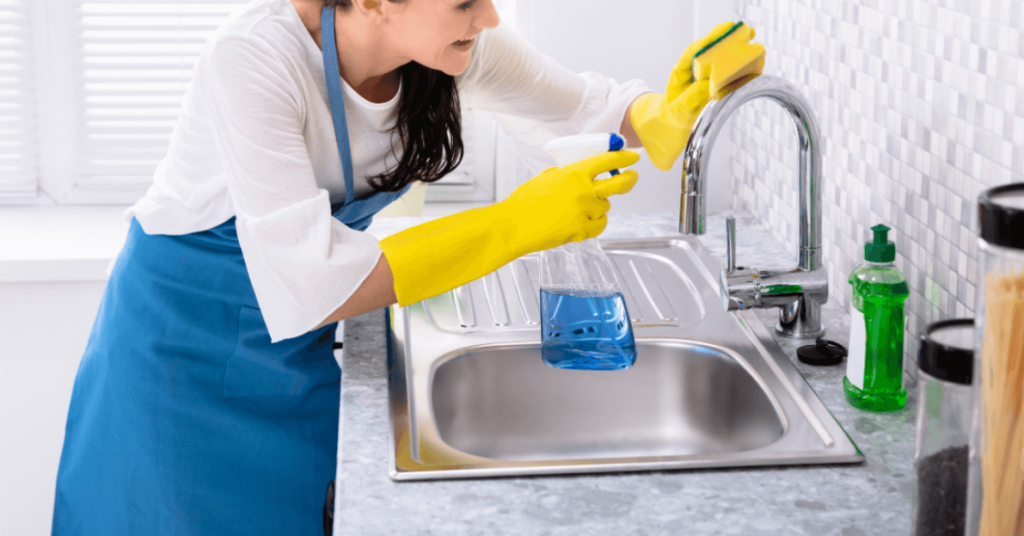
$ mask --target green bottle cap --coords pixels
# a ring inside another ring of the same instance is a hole
[[[894,243],[888,240],[887,236],[890,228],[884,225],[880,224],[871,228],[874,234],[873,240],[865,244],[864,251],[864,256],[866,261],[878,263],[886,263],[893,262],[895,258],[895,247]]]

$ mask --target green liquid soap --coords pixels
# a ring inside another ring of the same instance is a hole
[[[907,391],[903,382],[904,325],[904,302],[909,296],[909,289],[905,277],[893,264],[896,248],[887,239],[888,226],[878,225],[872,228],[875,234],[874,241],[865,245],[865,263],[854,270],[849,279],[852,289],[851,327],[847,373],[843,380],[845,394],[849,404],[861,409],[876,411],[888,411],[900,409],[906,405]]]

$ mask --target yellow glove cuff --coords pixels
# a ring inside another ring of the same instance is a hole
[[[630,113],[630,121],[654,165],[663,172],[669,170],[681,153],[688,139],[692,126],[708,99],[707,81],[693,82],[677,99],[670,102],[665,95],[650,93],[642,95],[633,102]]]
[[[663,142],[673,137],[666,125],[660,125],[660,119],[666,107],[666,98],[664,94],[648,93],[640,96],[632,104],[630,114],[630,122],[654,165],[663,171],[670,169],[678,154],[672,155],[672,148],[667,146]]]
[[[379,244],[391,268],[396,296],[400,306],[405,306],[442,293],[476,279],[526,253],[517,250],[516,228],[505,216],[502,202],[492,205],[468,210],[427,222],[384,238]]]

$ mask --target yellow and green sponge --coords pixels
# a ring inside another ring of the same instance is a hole
[[[694,80],[709,80],[709,92],[712,98],[720,99],[749,80],[762,73],[764,65],[766,52],[764,46],[758,43],[749,43],[755,34],[754,30],[740,21],[723,34],[697,51],[693,56],[692,69]]]

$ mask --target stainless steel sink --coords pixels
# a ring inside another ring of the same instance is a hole
[[[454,291],[392,312],[388,329],[389,397],[392,431],[392,479],[399,480],[741,466],[861,462],[863,456],[751,312],[723,312],[711,259],[694,238],[681,236],[654,240],[602,242],[617,268],[617,274],[633,323],[638,351],[636,365],[624,371],[579,371],[550,368],[540,359],[537,257],[528,256]]]

